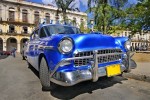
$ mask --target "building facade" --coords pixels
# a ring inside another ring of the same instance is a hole
[[[145,31],[147,32],[141,31],[141,33],[138,33],[138,32],[132,36],[131,41],[131,45],[133,50],[137,49],[135,48],[140,48],[142,46],[148,46],[149,49],[150,47],[150,31]],[[119,34],[114,35],[116,36],[125,37],[129,37],[129,36],[131,33],[131,31],[123,31]]]
[[[53,24],[58,23],[62,24],[63,22],[63,18],[61,12],[58,16],[57,13],[57,8],[53,6],[49,5],[38,4],[36,3],[28,2],[24,0],[1,0],[0,3],[0,51],[10,51],[14,48],[16,48],[18,53],[22,48],[23,44],[28,40],[30,35],[36,26],[40,23],[40,19],[45,19],[47,23],[49,23]],[[79,27],[82,22],[86,25],[83,27],[87,27],[87,14],[82,12],[72,11],[67,11],[67,22],[75,26]]]

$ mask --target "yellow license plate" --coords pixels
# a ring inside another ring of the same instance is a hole
[[[117,65],[111,65],[106,67],[107,75],[109,77],[121,74],[121,69],[119,64],[115,64]]]

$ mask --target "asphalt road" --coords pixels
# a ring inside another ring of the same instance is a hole
[[[41,88],[41,85],[39,80],[37,71],[34,70],[34,68],[28,68],[26,61],[23,61],[21,57],[19,55],[15,58],[14,58],[10,56],[9,58],[3,59],[0,60],[0,100],[52,100],[63,99],[67,100],[71,99],[76,100],[150,100],[150,83],[136,80],[123,78],[119,76],[112,78],[101,78],[95,83],[94,83],[90,81],[81,83],[71,87],[65,87],[57,86],[52,90],[47,92],[43,92]]]
[[[3,59],[7,58],[9,56],[5,55],[0,55],[0,60]]]

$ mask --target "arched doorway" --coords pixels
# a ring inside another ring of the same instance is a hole
[[[1,37],[0,40],[0,51],[3,51],[3,41]]]
[[[7,41],[7,51],[10,51],[14,49],[15,47],[17,50],[17,40],[14,38],[8,38]]]
[[[24,43],[25,43],[30,39],[24,38],[22,40],[21,38],[20,45],[20,50],[22,50]]]

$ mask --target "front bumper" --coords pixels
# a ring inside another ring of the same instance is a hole
[[[78,83],[89,80],[93,80],[93,73],[92,69],[87,69],[89,70],[80,70],[69,72],[56,72],[55,74],[51,79],[51,81],[59,85],[64,86],[72,86]],[[100,67],[99,66],[98,71],[97,77],[102,77],[107,75],[106,71],[106,67]],[[121,71],[123,72],[126,68],[122,63],[121,66]]]
[[[93,56],[76,57],[72,58],[68,58],[63,60],[58,64],[57,65],[53,71],[51,72],[50,77],[50,81],[51,81],[59,85],[66,86],[71,86],[83,81],[89,80],[93,80],[91,81],[95,82],[97,81],[99,77],[105,76],[107,75],[106,71],[106,67],[108,66],[99,67],[98,64],[99,66],[97,58],[104,55],[114,55],[121,54],[123,55],[127,53],[119,53],[103,54],[97,54],[97,50],[96,52],[95,50]],[[65,72],[56,72],[59,67],[65,62],[67,61],[71,61],[77,59],[82,59],[84,58],[93,58],[94,60],[95,61],[91,62],[91,68],[86,70],[80,70]],[[121,72],[125,71],[125,70],[130,68],[129,64],[130,60],[129,58],[131,57],[127,57],[124,63],[112,63],[115,64],[120,64],[121,70]],[[126,63],[127,63],[127,65],[123,64]]]

